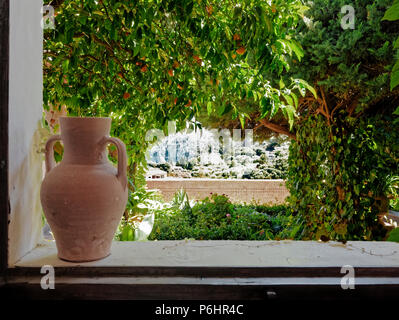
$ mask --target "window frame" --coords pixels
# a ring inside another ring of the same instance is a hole
[[[10,11],[9,0],[1,0],[0,3],[0,229],[0,273],[4,273],[8,267],[8,228],[10,208],[9,203],[8,176],[8,147],[9,143],[8,134],[8,121],[9,99],[9,25],[9,13]]]
[[[10,0],[0,0],[0,276],[0,292],[5,293],[10,297],[47,298],[72,298],[105,299],[122,298],[145,299],[265,299],[276,295],[286,299],[299,298],[326,298],[335,299],[359,297],[385,297],[399,292],[399,267],[365,267],[356,269],[357,276],[365,280],[360,289],[343,291],[339,286],[326,284],[322,279],[328,278],[338,280],[342,277],[338,267],[266,267],[182,267],[160,266],[120,267],[56,267],[56,273],[60,277],[55,296],[53,290],[42,290],[40,286],[41,273],[39,267],[16,267],[8,265],[8,228],[10,215],[8,167],[9,163],[9,127],[8,123],[9,107],[9,72]],[[396,284],[377,280],[388,278],[398,280]],[[290,280],[285,284],[277,279]],[[302,284],[298,285],[297,279],[302,279]],[[200,280],[205,280],[202,285]]]

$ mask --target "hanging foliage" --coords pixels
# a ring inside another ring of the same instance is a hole
[[[298,141],[291,144],[289,160],[289,178],[287,184],[291,194],[289,201],[295,214],[300,216],[304,222],[304,231],[302,236],[306,239],[361,240],[381,239],[386,233],[378,223],[379,215],[387,214],[390,195],[390,176],[399,174],[399,124],[393,127],[389,118],[380,116],[362,120],[354,126],[350,123],[343,123],[338,127],[325,126],[322,115],[310,117],[302,123],[298,131]]]
[[[392,5],[386,12],[383,18],[383,20],[391,21],[395,21],[399,20],[399,0],[394,0],[394,1]],[[392,91],[396,86],[398,86],[399,84],[399,56],[392,70],[390,86]],[[399,55],[399,36],[393,43],[394,50],[395,49],[397,49],[397,55]]]
[[[68,1],[50,1],[56,8],[56,28],[45,32],[44,51],[44,105],[66,105],[70,115],[89,116],[109,116],[113,118],[113,134],[126,141],[130,166],[146,163],[144,155],[149,143],[145,138],[147,131],[156,128],[167,131],[167,120],[176,120],[180,129],[201,110],[220,116],[228,112],[243,125],[249,116],[242,104],[242,99],[247,98],[257,105],[263,116],[275,114],[280,108],[292,126],[297,99],[295,89],[304,89],[305,83],[293,79],[287,82],[285,89],[273,85],[272,80],[290,70],[290,56],[300,60],[303,54],[301,46],[291,38],[296,25],[305,9],[300,0],[203,1],[145,0],[138,1],[94,0],[72,0]]]

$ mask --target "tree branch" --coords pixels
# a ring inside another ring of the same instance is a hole
[[[265,119],[259,119],[260,123],[265,127],[275,132],[286,135],[292,139],[297,140],[297,139],[296,135],[288,130],[289,129],[280,125],[275,124]]]

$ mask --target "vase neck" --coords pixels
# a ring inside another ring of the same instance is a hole
[[[70,164],[84,164],[89,165],[102,164],[107,163],[107,151],[104,143],[101,142],[102,138],[91,141],[88,139],[68,139],[69,141],[64,141],[64,149],[63,162]]]
[[[63,162],[71,164],[83,164],[90,165],[107,163],[107,154],[106,145],[103,139],[109,135],[110,127],[110,119],[104,118],[63,118],[61,121],[61,139],[64,145],[64,149]]]

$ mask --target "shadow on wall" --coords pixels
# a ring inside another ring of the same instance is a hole
[[[24,158],[20,159],[18,163],[13,162],[13,167],[10,171],[9,183],[10,205],[10,214],[9,235],[10,239],[9,256],[9,263],[12,264],[28,251],[35,247],[41,238],[41,231],[42,221],[41,217],[42,211],[40,200],[40,187],[43,175],[42,166],[43,161],[42,142],[45,137],[47,130],[43,129],[39,120],[37,127],[31,140],[30,146]]]

